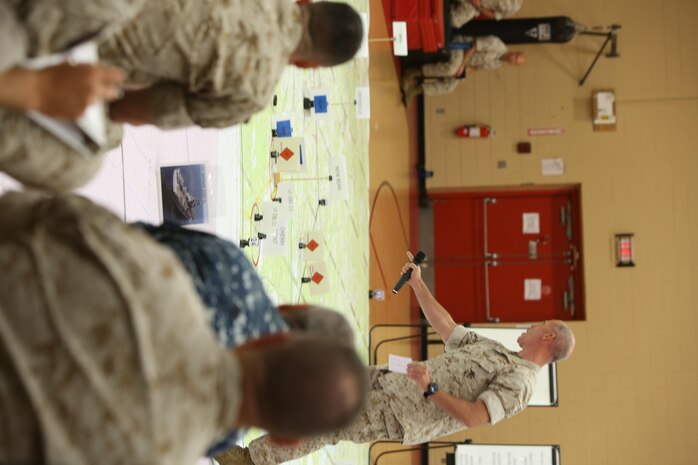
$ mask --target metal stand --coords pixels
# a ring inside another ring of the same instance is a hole
[[[371,460],[371,456],[374,446],[381,444],[386,444],[401,445],[401,442],[397,441],[377,441],[371,444],[368,453],[368,465],[378,465],[380,459],[385,456],[400,453],[422,451],[422,464],[428,464],[428,452],[432,450],[450,448],[455,452],[455,448],[459,445],[470,444],[473,442],[469,439],[466,440],[461,442],[457,441],[433,441],[412,447],[389,450],[380,453],[372,463]]]
[[[578,32],[581,35],[601,36],[606,38],[583,77],[579,82],[579,86],[583,86],[588,77],[592,71],[601,55],[610,41],[611,45],[611,50],[606,55],[607,58],[614,58],[621,57],[617,50],[617,32],[622,26],[617,24],[612,24],[607,32],[603,32],[583,29]]]

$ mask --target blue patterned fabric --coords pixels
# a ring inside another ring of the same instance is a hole
[[[235,347],[260,337],[288,330],[276,307],[267,296],[262,283],[253,267],[238,247],[232,243],[209,234],[166,223],[158,226],[139,223],[139,225],[157,241],[171,249],[179,258],[185,268],[191,275],[197,291],[207,310],[207,317],[218,340],[227,347]],[[233,447],[244,432],[240,430],[231,432],[206,452],[210,456],[217,455]]]

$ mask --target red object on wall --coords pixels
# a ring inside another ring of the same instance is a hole
[[[494,136],[494,132],[489,125],[472,124],[463,126],[457,129],[456,133],[458,137],[465,138],[488,138]]]
[[[581,320],[585,318],[580,215],[580,195],[578,187],[552,188],[544,189],[456,192],[439,192],[430,194],[434,210],[434,252],[431,261],[435,271],[435,294],[438,301],[448,309],[458,322],[522,322],[552,319]]]
[[[392,21],[407,22],[408,50],[421,50],[425,52],[435,52],[445,47],[444,16],[444,0],[391,0],[389,27],[390,30]],[[388,31],[392,34],[392,30]]]

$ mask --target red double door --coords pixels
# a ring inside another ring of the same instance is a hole
[[[434,251],[429,260],[434,269],[436,298],[459,322],[522,322],[552,319],[573,320],[584,319],[584,298],[579,187],[571,187],[528,190],[514,190],[430,193],[434,212]]]

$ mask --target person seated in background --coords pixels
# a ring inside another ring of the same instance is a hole
[[[478,17],[485,19],[493,19],[500,20],[503,18],[510,17],[517,13],[522,6],[523,0],[451,0],[450,23],[455,28],[460,28],[468,22]]]
[[[125,74],[112,66],[59,64],[42,69],[31,69],[26,66],[27,60],[63,52],[82,42],[101,39],[121,23],[130,19],[138,12],[145,0],[0,0],[0,169],[30,185],[46,186],[61,189],[71,188],[86,182],[97,171],[101,161],[100,157],[85,159],[28,118],[26,112],[38,112],[55,118],[72,120],[82,115],[90,104],[100,100],[109,101],[119,97]],[[108,125],[108,146],[95,150],[95,154],[117,145],[120,138],[120,125]]]
[[[189,275],[201,300],[205,305],[206,317],[218,341],[223,346],[233,348],[258,339],[288,332],[327,338],[350,347],[354,345],[354,333],[346,319],[340,313],[315,305],[275,305],[268,296],[256,271],[244,254],[235,244],[210,234],[167,223],[157,226],[139,223],[140,227],[158,242],[171,250],[177,257]],[[243,434],[242,428],[227,432],[208,448],[207,455],[218,459],[227,451],[234,447]]]
[[[9,193],[0,198],[0,266],[4,271],[0,286],[0,419],[0,463],[147,464],[190,465],[222,434],[232,429],[254,426],[266,429],[281,442],[327,432],[348,424],[362,407],[367,388],[365,368],[352,348],[325,338],[289,334],[228,349],[217,342],[206,320],[204,307],[188,274],[171,250],[154,240],[138,226],[126,225],[106,210],[79,196],[48,197],[35,191]]]
[[[510,351],[498,342],[481,336],[467,328],[456,324],[448,311],[437,302],[421,278],[421,269],[412,262],[413,256],[408,252],[409,262],[403,268],[403,273],[411,269],[412,273],[408,281],[427,320],[445,344],[445,353],[426,361],[409,363],[406,374],[388,371],[386,366],[371,366],[369,372],[371,385],[366,406],[354,422],[342,430],[308,439],[293,447],[273,443],[268,435],[251,441],[248,448],[234,448],[217,459],[221,465],[277,465],[306,455],[324,446],[344,441],[364,443],[382,440],[402,441],[405,445],[418,444],[483,424],[496,424],[519,413],[528,405],[540,368],[551,362],[565,359],[571,355],[575,344],[574,334],[562,321],[554,320],[532,326],[516,340],[521,348],[519,352]]]
[[[487,36],[474,38],[459,36],[454,39],[454,43],[471,44],[466,50],[460,49],[453,49],[449,51],[449,58],[448,62],[423,65],[421,68],[413,68],[405,70],[402,80],[403,103],[407,106],[413,97],[422,93],[428,96],[447,94],[453,92],[467,75],[480,70],[496,70],[504,63],[515,65],[521,65],[525,63],[525,57],[523,52],[509,52],[505,44],[497,36]]]

